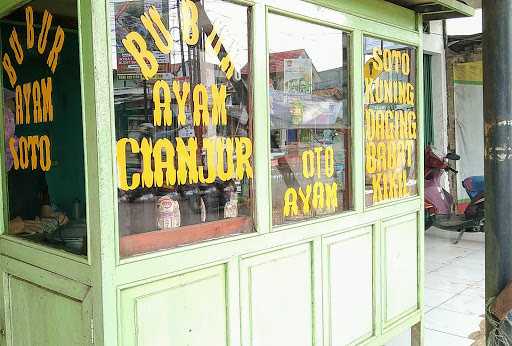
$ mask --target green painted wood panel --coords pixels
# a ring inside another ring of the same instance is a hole
[[[369,19],[386,23],[394,26],[406,28],[410,30],[415,30],[415,12],[406,8],[398,6],[386,1],[372,0],[345,1],[331,0],[307,0],[307,1],[329,7],[345,13],[351,13]]]
[[[311,243],[305,243],[297,246],[281,249],[247,258],[241,260],[242,335],[242,346],[279,346],[283,345],[306,346],[317,344],[313,339],[314,328],[313,321],[313,304],[320,304],[312,301],[312,274]]]
[[[417,310],[419,306],[418,281],[418,250],[417,213],[384,221],[382,227],[383,249],[383,274],[385,279],[383,296],[385,309],[383,318],[385,327],[402,317]]]
[[[122,339],[119,343],[124,346],[136,345],[141,346],[172,346],[176,345],[199,346],[209,345],[216,346],[222,346],[228,343],[227,335],[226,290],[225,274],[226,268],[221,265],[126,289],[121,291]]]
[[[373,249],[374,238],[373,233],[373,227],[371,226],[327,237],[323,241],[323,247],[324,261],[323,265],[324,273],[323,280],[324,284],[324,320],[326,324],[326,345],[345,345],[363,341],[374,335],[374,293],[373,284],[374,280]],[[358,308],[348,308],[353,306],[356,301]]]
[[[80,301],[73,297],[67,296],[60,292],[54,291],[28,281],[11,274],[6,274],[7,285],[3,286],[9,290],[3,294],[8,296],[6,304],[7,316],[7,344],[15,346],[48,346],[91,345],[90,322],[91,318],[88,300]]]
[[[81,303],[65,297],[15,277],[11,276],[9,282],[12,331],[11,329],[12,345],[21,346],[53,345],[57,346],[78,345],[84,345],[84,332],[82,326]]]

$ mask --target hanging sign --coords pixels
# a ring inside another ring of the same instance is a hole
[[[286,94],[312,94],[312,63],[311,59],[303,58],[296,59],[284,59],[283,63],[284,65],[284,90]]]
[[[136,0],[138,1],[120,2],[114,3],[114,18],[117,30],[115,30],[116,40],[117,43],[116,48],[117,79],[137,79],[141,78],[140,67],[132,54],[130,54],[122,43],[122,38],[128,33],[143,27],[139,19],[139,14],[153,8],[160,14],[163,8],[163,4],[162,0]],[[147,43],[147,49],[152,53],[159,65],[158,73],[161,78],[171,77],[171,73],[166,73],[170,67],[170,55],[162,53],[156,46],[154,42],[150,40],[150,33],[146,31],[144,38]],[[168,21],[163,18],[162,22],[166,24]]]

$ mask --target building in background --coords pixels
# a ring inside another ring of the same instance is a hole
[[[482,33],[469,35],[457,35],[448,37],[447,63],[448,71],[447,78],[449,111],[448,116],[448,135],[451,145],[461,158],[456,164],[459,172],[456,184],[457,199],[459,203],[459,209],[463,208],[467,203],[469,199],[461,183],[464,178],[471,176],[484,176],[484,137],[483,114],[483,92]]]
[[[424,23],[424,33],[423,40],[424,48],[425,144],[430,146],[437,152],[444,155],[448,152],[455,152],[461,156],[461,161],[452,162],[459,172],[457,175],[451,174],[444,176],[446,188],[450,188],[452,195],[457,197],[459,204],[459,209],[463,209],[468,200],[468,196],[461,184],[463,179],[469,176],[483,175],[483,134],[482,51],[482,36],[481,9],[477,8],[473,17],[432,21]],[[474,6],[481,7],[479,2]]]

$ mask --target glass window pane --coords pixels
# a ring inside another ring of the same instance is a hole
[[[252,231],[253,227],[252,109],[251,104],[250,56],[248,46],[249,11],[247,7],[219,0],[191,1],[138,0],[134,1],[111,1],[113,41],[113,72],[117,151],[118,211],[121,257]]]
[[[60,1],[57,6],[48,1],[36,0],[3,18],[0,25],[1,31],[5,133],[5,148],[9,209],[9,233],[18,236],[81,255],[87,255],[86,247],[84,150],[83,143],[83,122],[82,117],[77,3],[73,0]]]
[[[350,98],[349,67],[349,50],[350,36],[343,31],[278,15],[270,14],[269,19],[269,87],[271,131],[270,135],[271,145],[272,220],[274,225],[296,222],[307,219],[349,210],[352,204],[351,189],[351,117],[349,109]]]
[[[365,138],[365,178],[366,186],[365,197],[367,206],[391,200],[417,195],[417,135],[416,98],[416,51],[414,47],[374,38],[366,37],[364,41],[364,104]]]

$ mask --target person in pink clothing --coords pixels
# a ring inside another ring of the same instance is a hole
[[[15,139],[15,149],[18,150],[18,139],[15,135],[15,114],[11,109],[13,102],[14,97],[14,93],[8,89],[4,89],[3,95],[4,99],[4,118],[5,136],[4,140],[5,146],[5,159],[6,171],[10,171],[13,165],[13,157],[9,148],[9,142],[12,137],[16,138]]]

